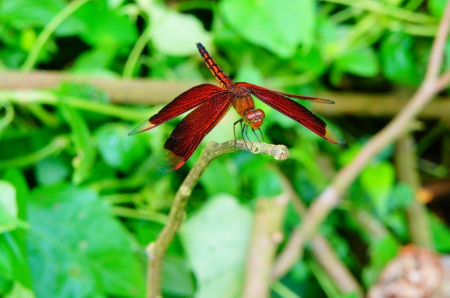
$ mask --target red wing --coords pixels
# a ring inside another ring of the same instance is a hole
[[[156,167],[158,172],[163,173],[167,173],[179,169],[190,157],[199,145],[202,140],[217,124],[223,117],[229,109],[233,100],[235,95],[224,90],[223,93],[204,103],[185,117],[176,127],[164,145],[164,150],[158,158]]]
[[[261,100],[268,105],[303,125],[321,137],[334,144],[344,145],[345,141],[336,133],[321,119],[304,107],[296,102],[282,95],[285,95],[279,92],[275,92],[265,88],[246,83],[236,83],[236,85],[247,88],[253,95]]]
[[[283,92],[270,90],[266,88],[251,84],[243,82],[236,83],[236,85],[238,85],[243,86],[249,89],[252,87],[256,88],[260,90],[264,90],[269,92],[274,93],[281,95],[285,97],[295,98],[305,100],[312,101],[318,103],[334,104],[335,102],[331,100],[318,98],[314,97],[309,97],[295,94],[285,93]]]
[[[218,95],[218,94],[224,90],[215,85],[209,84],[203,84],[194,87],[179,95],[171,102],[164,107],[157,113],[131,131],[128,135],[134,135],[151,129],[183,113],[196,107],[206,101]]]

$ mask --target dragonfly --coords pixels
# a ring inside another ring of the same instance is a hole
[[[257,138],[256,131],[262,133],[260,128],[263,123],[266,114],[260,109],[256,109],[252,95],[269,106],[301,124],[324,139],[333,144],[344,145],[345,141],[330,127],[321,119],[291,98],[305,100],[319,103],[334,104],[331,100],[286,93],[267,89],[263,87],[244,82],[234,83],[222,70],[201,43],[196,43],[197,47],[202,58],[220,86],[209,84],[201,84],[190,89],[181,94],[155,114],[132,130],[128,135],[133,135],[150,130],[194,108],[175,128],[165,143],[163,151],[158,158],[156,168],[159,173],[167,173],[177,170],[184,165],[194,152],[204,138],[220,121],[232,106],[241,117],[235,124],[240,123],[242,136],[246,143],[245,137],[251,142],[247,135],[249,127],[254,132]]]

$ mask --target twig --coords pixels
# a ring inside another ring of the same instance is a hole
[[[334,251],[326,238],[319,233],[319,234],[312,238],[312,250],[314,257],[334,283],[342,294],[356,293],[357,297],[362,297],[362,289],[358,282]],[[284,187],[290,198],[297,213],[302,217],[306,214],[307,210],[304,204],[291,185],[287,177],[280,173]]]
[[[270,290],[271,278],[270,274],[278,245],[283,240],[282,225],[288,199],[286,192],[284,192],[275,198],[261,198],[257,200],[255,210],[252,232],[248,254],[244,281],[243,298],[257,297],[262,298],[270,296]]]
[[[414,141],[411,135],[407,134],[399,139],[396,147],[395,162],[397,169],[399,180],[409,185],[413,190],[415,198],[420,187],[420,183],[415,163],[416,163],[415,158]],[[407,209],[409,231],[411,236],[412,243],[424,248],[432,249],[433,247],[426,210],[424,206],[416,200],[414,200]]]
[[[280,255],[273,269],[273,277],[278,278],[284,275],[301,255],[305,244],[315,232],[319,226],[334,207],[340,203],[341,197],[357,176],[372,158],[388,145],[392,143],[409,130],[411,123],[420,111],[433,97],[442,88],[450,83],[450,75],[447,71],[441,78],[431,76],[434,72],[435,64],[442,60],[439,58],[431,57],[427,70],[427,75],[416,93],[400,113],[383,129],[368,142],[366,144],[352,162],[342,169],[336,176],[331,183],[317,199],[313,203],[301,223],[296,229],[293,234],[290,241]],[[433,44],[432,51],[433,55],[438,55],[443,53],[443,48],[435,49],[438,47],[443,47],[450,28],[450,1],[447,3],[444,15],[439,26],[438,34]]]
[[[184,218],[184,208],[192,191],[202,174],[213,159],[221,155],[239,150],[245,150],[245,143],[241,140],[235,141],[229,141],[221,144],[215,143],[208,143],[202,152],[200,157],[179,188],[172,205],[167,222],[157,240],[147,246],[148,261],[147,276],[147,297],[152,298],[161,297],[161,287],[163,260],[166,252]],[[261,153],[270,155],[279,161],[288,158],[288,149],[283,145],[273,145],[254,142],[251,148],[252,153]]]

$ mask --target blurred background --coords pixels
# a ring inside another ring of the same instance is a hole
[[[277,250],[282,250],[302,217],[295,206],[308,206],[322,192],[336,172],[351,161],[364,145],[398,113],[422,82],[431,46],[447,0],[322,0],[266,0],[174,1],[128,0],[17,0],[0,2],[0,297],[145,297],[146,245],[155,240],[165,224],[174,195],[207,142],[233,141],[233,123],[240,117],[231,110],[179,171],[162,176],[154,171],[154,162],[180,117],[146,133],[128,137],[128,132],[188,88],[208,81],[215,84],[194,43],[201,42],[233,81],[242,81],[285,92],[325,98],[335,101],[335,105],[303,104],[329,123],[348,143],[343,147],[332,145],[289,118],[256,100],[256,105],[267,113],[262,130],[267,143],[287,145],[291,155],[284,161],[240,151],[220,157],[212,162],[194,189],[186,209],[186,219],[165,257],[162,284],[164,297],[238,297],[245,286],[243,277],[258,200],[271,200],[283,192],[283,180],[294,190],[295,201],[288,203],[278,223],[285,234]],[[272,283],[270,297],[359,297],[375,286],[387,264],[411,243],[429,249],[432,260],[450,253],[450,100],[448,89],[425,108],[409,134],[387,148],[370,162],[318,231],[328,245],[324,252],[313,245],[307,245],[302,256],[284,276]],[[353,279],[352,287],[345,289],[321,257],[331,253]],[[450,44],[447,40],[443,69],[450,67]]]

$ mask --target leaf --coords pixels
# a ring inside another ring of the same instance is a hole
[[[367,167],[361,174],[360,178],[363,186],[365,190],[371,197],[373,203],[378,215],[381,216],[385,215],[389,211],[388,205],[388,201],[389,197],[394,185],[395,179],[395,172],[393,167],[390,163],[386,162],[381,162],[377,164],[372,164]]]
[[[134,23],[125,15],[121,14],[119,10],[115,9],[116,10],[109,9],[105,0],[101,0],[97,1],[90,1],[78,9],[73,15],[73,16],[84,24],[83,32],[82,30],[79,35],[85,42],[94,47],[110,47],[131,46],[137,39],[137,30]]]
[[[98,146],[101,155],[106,164],[107,164],[113,168],[125,171],[129,170],[136,162],[144,157],[146,153],[146,147],[143,141],[143,136],[135,136],[131,137],[127,135],[130,130],[130,127],[120,124],[111,124],[113,123],[102,126],[96,133]]]
[[[69,176],[71,172],[71,168],[69,164],[60,156],[56,156],[54,157],[50,156],[36,163],[35,168],[35,174],[36,178],[40,185],[53,185],[59,183]],[[51,173],[51,175],[48,174]]]
[[[3,176],[3,180],[10,182],[14,187],[16,191],[16,199],[18,210],[18,217],[21,219],[25,219],[26,215],[26,205],[27,205],[30,193],[24,174],[20,171],[16,169],[12,169],[5,172]]]
[[[443,253],[448,254],[450,251],[450,242],[447,240],[450,239],[450,230],[448,226],[440,219],[436,216],[434,214],[430,214],[429,219],[432,234],[435,246],[435,249],[440,253],[445,254]]]
[[[305,0],[301,1],[293,0],[288,0],[281,3],[275,0],[265,0],[255,1],[247,0],[243,1],[239,0],[224,0],[219,3],[221,12],[224,18],[231,27],[243,37],[249,41],[265,48],[281,57],[292,57],[301,43],[306,48],[311,47],[314,37],[314,29],[316,20],[315,1],[311,0]]]
[[[0,234],[15,230],[16,229],[21,227],[23,228],[27,227],[27,224],[18,218],[18,209],[16,201],[16,190],[14,186],[8,181],[0,180]]]
[[[3,297],[8,298],[34,298],[36,297],[33,291],[29,288],[25,287],[20,283],[16,281],[13,286],[10,292],[5,296]]]
[[[364,77],[373,77],[377,75],[379,71],[379,66],[376,54],[373,48],[368,47],[359,49],[345,53],[336,59],[335,66],[341,70],[341,71]]]
[[[441,18],[443,15],[445,8],[446,5],[448,1],[446,0],[428,0],[427,3],[428,9],[432,15],[438,18]]]
[[[415,86],[418,85],[423,75],[419,71],[415,62],[416,60],[413,54],[413,45],[414,41],[411,36],[401,33],[393,33],[389,35],[382,41],[380,50],[382,71],[386,77],[394,82],[399,84]]]
[[[198,41],[208,47],[211,38],[208,32],[204,28],[200,20],[193,16],[179,13],[161,8],[155,5],[151,11],[153,25],[150,34],[151,34],[154,47],[159,51],[167,55],[180,56],[184,56],[197,53],[197,49],[195,45]]]
[[[180,236],[197,281],[197,291],[195,297],[235,297],[240,292],[247,249],[252,223],[252,216],[249,210],[239,205],[236,198],[226,195],[215,197],[206,203],[201,210],[187,220],[181,228]]]
[[[37,297],[100,297],[105,296],[136,297],[142,297],[144,289],[143,274],[134,254],[133,245],[129,236],[119,222],[112,216],[108,207],[101,201],[96,193],[88,189],[65,185],[47,187],[40,187],[34,190],[29,206],[28,217],[32,227],[28,235],[28,247],[29,261],[34,283],[34,287]]]
[[[192,297],[194,296],[195,289],[194,280],[188,264],[187,260],[183,258],[170,255],[168,255],[164,258],[163,273],[162,287],[164,293],[168,293],[173,296]]]
[[[67,4],[65,0],[48,0],[44,1],[22,0],[16,0],[12,1],[0,1],[0,19],[2,22],[20,30],[26,29],[30,27],[43,27],[47,25],[49,21],[55,17]],[[76,18],[69,17],[56,29],[55,34],[61,36],[75,35],[83,26]]]
[[[216,159],[209,165],[205,172],[200,178],[200,182],[205,189],[208,195],[211,196],[215,195],[219,193],[227,193],[233,195],[238,195],[238,184],[239,186],[238,178],[236,174],[236,169],[230,169],[230,163],[222,162],[222,159]]]
[[[400,246],[393,236],[389,234],[388,235],[370,244],[369,248],[370,264],[364,268],[362,278],[366,287],[368,287],[374,283],[386,264],[397,255]]]

